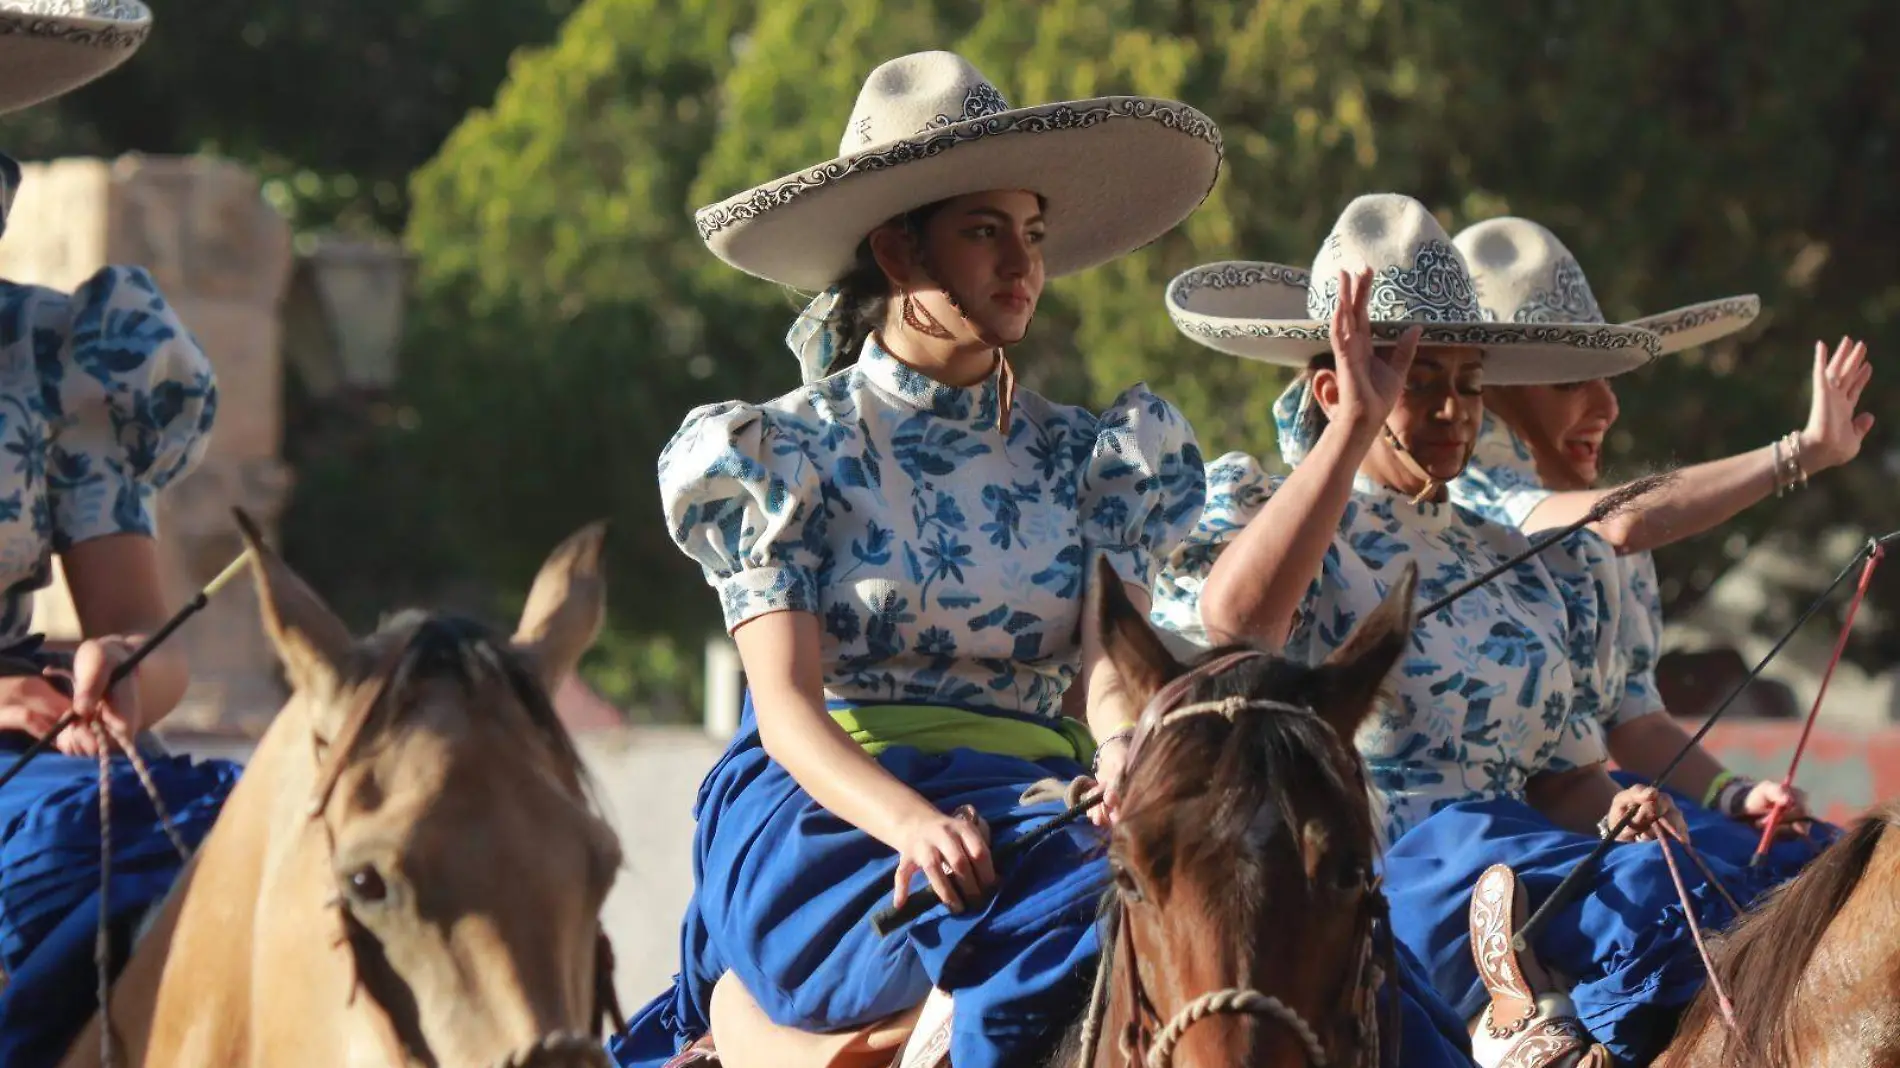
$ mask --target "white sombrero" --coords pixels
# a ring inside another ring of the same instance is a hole
[[[1217,177],[1222,155],[1220,135],[1214,121],[1188,105],[1152,97],[1112,96],[1010,109],[994,85],[961,56],[933,50],[882,63],[866,80],[843,134],[839,156],[730,197],[695,213],[699,233],[717,257],[747,273],[804,290],[823,290],[850,270],[859,242],[876,227],[902,213],[949,197],[995,189],[1028,189],[1044,196],[1049,227],[1042,248],[1047,276],[1073,273],[1139,249],[1174,227],[1203,201]]]
[[[0,115],[51,99],[91,82],[129,59],[150,34],[151,11],[137,0],[0,0]]]
[[[1485,352],[1485,379],[1488,384],[1562,383],[1612,376],[1640,367],[1660,354],[1658,338],[1648,330],[1620,325],[1498,322],[1486,314],[1479,302],[1467,263],[1435,218],[1416,200],[1399,194],[1368,194],[1349,204],[1322,245],[1311,270],[1266,262],[1234,261],[1204,265],[1178,275],[1167,288],[1166,305],[1177,327],[1189,337],[1220,352],[1304,369],[1313,357],[1330,351],[1327,328],[1337,303],[1339,271],[1373,270],[1369,310],[1375,338],[1392,342],[1413,325],[1423,325],[1422,344],[1480,346]]]
[[[1550,230],[1528,219],[1500,216],[1463,229],[1453,242],[1467,260],[1477,284],[1479,299],[1487,312],[1502,321],[1525,323],[1602,323],[1606,321],[1578,261]],[[1760,313],[1760,297],[1750,294],[1700,302],[1625,323],[1658,334],[1661,354],[1675,353],[1725,337],[1746,328]]]

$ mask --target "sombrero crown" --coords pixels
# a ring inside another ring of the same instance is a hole
[[[1423,327],[1422,344],[1475,346],[1485,350],[1485,379],[1492,384],[1556,383],[1604,377],[1635,369],[1658,355],[1658,338],[1646,329],[1604,324],[1499,322],[1484,310],[1467,261],[1434,217],[1417,200],[1397,194],[1367,194],[1348,205],[1321,246],[1310,270],[1267,262],[1231,261],[1196,267],[1172,280],[1165,297],[1170,314],[1181,332],[1216,351],[1299,368],[1330,349],[1327,326],[1339,300],[1339,272],[1372,271],[1369,313],[1375,338],[1390,343],[1415,324]]]
[[[1606,321],[1578,260],[1554,233],[1539,224],[1523,218],[1499,216],[1464,229],[1453,242],[1469,263],[1486,313],[1502,321],[1524,323],[1602,323]],[[1759,315],[1760,297],[1750,294],[1699,302],[1625,323],[1659,335],[1659,354],[1667,354],[1702,345],[1742,330]]]
[[[901,213],[954,196],[999,189],[1032,191],[1043,196],[1048,227],[1043,246],[1045,273],[1051,277],[1086,269],[1139,248],[1165,233],[1193,211],[1211,190],[1221,162],[1220,132],[1209,117],[1183,103],[1141,96],[1111,96],[1011,109],[996,86],[965,59],[951,52],[930,51],[889,60],[870,73],[846,122],[837,157],[729,197],[695,213],[699,233],[716,256],[745,272],[805,290],[822,290],[847,273],[860,242],[871,230]]]

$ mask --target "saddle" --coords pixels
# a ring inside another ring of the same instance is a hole
[[[663,1068],[948,1068],[952,1007],[950,996],[933,990],[925,1002],[909,1010],[843,1032],[818,1033],[773,1023],[737,978],[728,971],[714,986],[711,1004],[711,1031],[668,1060]]]

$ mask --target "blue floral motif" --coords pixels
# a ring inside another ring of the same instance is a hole
[[[1420,619],[1392,682],[1397,697],[1356,738],[1384,807],[1383,832],[1393,842],[1434,812],[1459,801],[1522,795],[1531,776],[1604,760],[1602,730],[1592,714],[1608,680],[1621,678],[1614,640],[1620,602],[1602,595],[1615,562],[1600,537],[1585,535],[1540,554],[1445,609]],[[1497,565],[1529,544],[1522,532],[1451,504],[1415,503],[1360,477],[1318,575],[1296,613],[1284,652],[1313,664],[1344,644],[1354,625],[1376,607],[1405,562],[1419,565],[1421,601],[1442,595]],[[1235,452],[1213,461],[1207,469],[1208,501],[1195,532],[1163,562],[1153,592],[1153,621],[1203,645],[1209,642],[1200,618],[1200,594],[1218,553],[1258,514],[1278,484],[1252,457]]]
[[[1606,730],[1664,708],[1654,678],[1664,627],[1654,557],[1647,552],[1615,556],[1606,580],[1604,568],[1594,567],[1588,573],[1597,588],[1566,590],[1572,601],[1616,597],[1620,600],[1616,630],[1617,660],[1612,677],[1606,678],[1604,692],[1618,697],[1594,701],[1596,714]],[[1448,486],[1452,500],[1494,522],[1525,529],[1535,508],[1552,495],[1537,472],[1530,446],[1493,413],[1486,414],[1467,470]],[[1601,553],[1605,550],[1583,545],[1576,551]]]
[[[20,636],[30,624],[33,594],[50,582],[52,554],[93,538],[118,533],[154,535],[156,496],[201,461],[217,414],[218,390],[212,363],[143,268],[107,266],[71,292],[0,281],[0,414],[0,588],[0,640]]]
[[[719,593],[728,628],[771,611],[804,610],[819,616],[827,693],[847,700],[928,702],[1054,717],[1078,666],[1077,627],[1093,558],[1104,556],[1127,582],[1147,588],[1157,563],[1195,526],[1204,501],[1204,465],[1188,424],[1169,404],[1137,384],[1099,415],[1017,390],[1007,442],[999,434],[996,378],[966,388],[944,386],[908,368],[871,340],[854,365],[762,406],[727,402],[695,409],[663,451],[658,472],[669,531]]]

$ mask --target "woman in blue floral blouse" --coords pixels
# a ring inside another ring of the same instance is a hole
[[[1324,243],[1312,273],[1270,263],[1222,263],[1187,272],[1170,286],[1169,307],[1184,334],[1225,352],[1306,369],[1273,410],[1290,476],[1273,478],[1244,453],[1212,462],[1202,523],[1155,580],[1156,621],[1199,640],[1247,639],[1282,645],[1289,656],[1316,661],[1340,643],[1408,561],[1420,568],[1420,601],[1436,600],[1529,546],[1523,533],[1457,506],[1445,490],[1469,462],[1489,386],[1609,378],[1653,359],[1656,335],[1625,326],[1494,322],[1479,307],[1465,260],[1424,207],[1406,196],[1370,195],[1353,201]],[[1620,788],[1606,772],[1598,707],[1623,689],[1627,669],[1618,640],[1622,600],[1613,550],[1599,536],[1583,531],[1416,623],[1413,651],[1396,672],[1393,704],[1356,739],[1386,817],[1385,883],[1395,934],[1426,966],[1438,995],[1467,1019],[1483,1014],[1472,1035],[1479,1064],[1563,1065],[1591,1055],[1597,1041],[1626,1058],[1651,1037],[1623,1018],[1649,994],[1665,1004],[1694,990],[1696,959],[1685,928],[1663,917],[1676,898],[1651,844],[1612,850],[1585,905],[1564,912],[1527,955],[1511,956],[1508,939],[1549,871],[1587,851],[1605,823],[1637,811],[1625,839],[1648,839],[1681,819],[1666,796],[1646,787]],[[1568,997],[1539,970],[1540,957],[1577,982]],[[1497,861],[1540,865],[1521,882]],[[1717,909],[1705,888],[1697,904]],[[1535,976],[1535,990],[1510,977]]]
[[[107,676],[170,612],[160,579],[154,527],[154,497],[199,462],[214,420],[217,396],[212,366],[144,270],[130,266],[104,267],[70,292],[0,280],[0,532],[0,767],[8,768],[71,709],[78,718],[0,792],[0,1064],[28,1066],[56,1063],[95,1008],[93,946],[99,918],[99,771],[93,726],[102,718],[131,738],[166,716],[187,688],[187,666],[175,647],[160,646],[119,686],[107,692]],[[0,114],[38,103],[101,75],[131,54],[149,29],[149,13],[126,1],[70,5],[55,16],[29,0],[0,0]],[[123,952],[143,915],[170,887],[183,866],[127,759],[118,756],[110,764],[114,848],[109,896],[114,944]],[[188,846],[202,840],[239,773],[235,764],[153,756],[150,771]],[[34,593],[48,585],[58,555],[85,640],[49,642],[28,634]],[[0,235],[23,175],[15,161],[0,155]]]
[[[767,404],[720,403],[693,410],[660,459],[661,494],[674,537],[717,591],[749,680],[739,735],[703,783],[696,808],[695,894],[683,922],[681,974],[611,1047],[620,1063],[796,1063],[892,1055],[866,1046],[877,1022],[916,1013],[935,989],[953,998],[947,1055],[960,1068],[1034,1063],[1080,1009],[1097,946],[1092,924],[1106,879],[1087,823],[1047,840],[1000,871],[991,852],[1060,809],[1018,800],[1034,781],[1084,775],[1092,755],[1133,715],[1109,698],[1107,672],[1078,641],[1080,610],[1093,559],[1105,556],[1143,604],[1155,562],[1191,529],[1202,504],[1202,464],[1191,430],[1175,408],[1137,384],[1097,413],[1018,390],[1004,350],[1026,334],[1046,278],[1103,262],[1160,236],[1200,203],[1219,169],[1218,131],[1202,114],[1175,102],[1117,97],[1009,110],[991,84],[958,55],[934,51],[889,61],[868,77],[836,158],[700,211],[700,232],[723,260],[771,280],[820,292],[787,336],[807,384]],[[885,940],[869,928],[869,916],[927,882],[947,903]],[[1103,749],[1103,779],[1112,780],[1122,746]]]
[[[1804,487],[1808,478],[1856,457],[1874,416],[1855,412],[1873,371],[1864,345],[1845,338],[1831,355],[1817,342],[1809,420],[1803,429],[1755,450],[1684,468],[1671,486],[1599,525],[1600,532],[1618,549],[1626,599],[1622,629],[1630,674],[1623,696],[1601,708],[1608,750],[1630,781],[1653,778],[1690,740],[1662,703],[1653,677],[1664,623],[1651,549],[1705,532],[1768,497]],[[1602,443],[1619,415],[1615,391],[1607,378],[1585,382],[1501,387],[1486,395],[1487,411],[1471,464],[1449,487],[1453,500],[1498,522],[1535,531],[1576,521],[1608,491],[1598,489]],[[1454,242],[1468,258],[1486,310],[1504,322],[1605,322],[1579,262],[1551,231],[1530,220],[1502,216],[1461,231]],[[1779,826],[1785,839],[1807,815],[1804,796],[1775,781],[1754,781],[1731,772],[1698,745],[1691,748],[1668,784],[1701,849],[1744,862],[1756,848],[1762,826],[1777,804],[1786,805]],[[1631,322],[1658,334],[1665,355],[1716,341],[1746,327],[1760,310],[1758,297],[1739,296],[1701,302]],[[1832,836],[1832,828],[1816,825],[1815,842],[1778,846],[1768,857],[1775,882],[1792,875]]]

